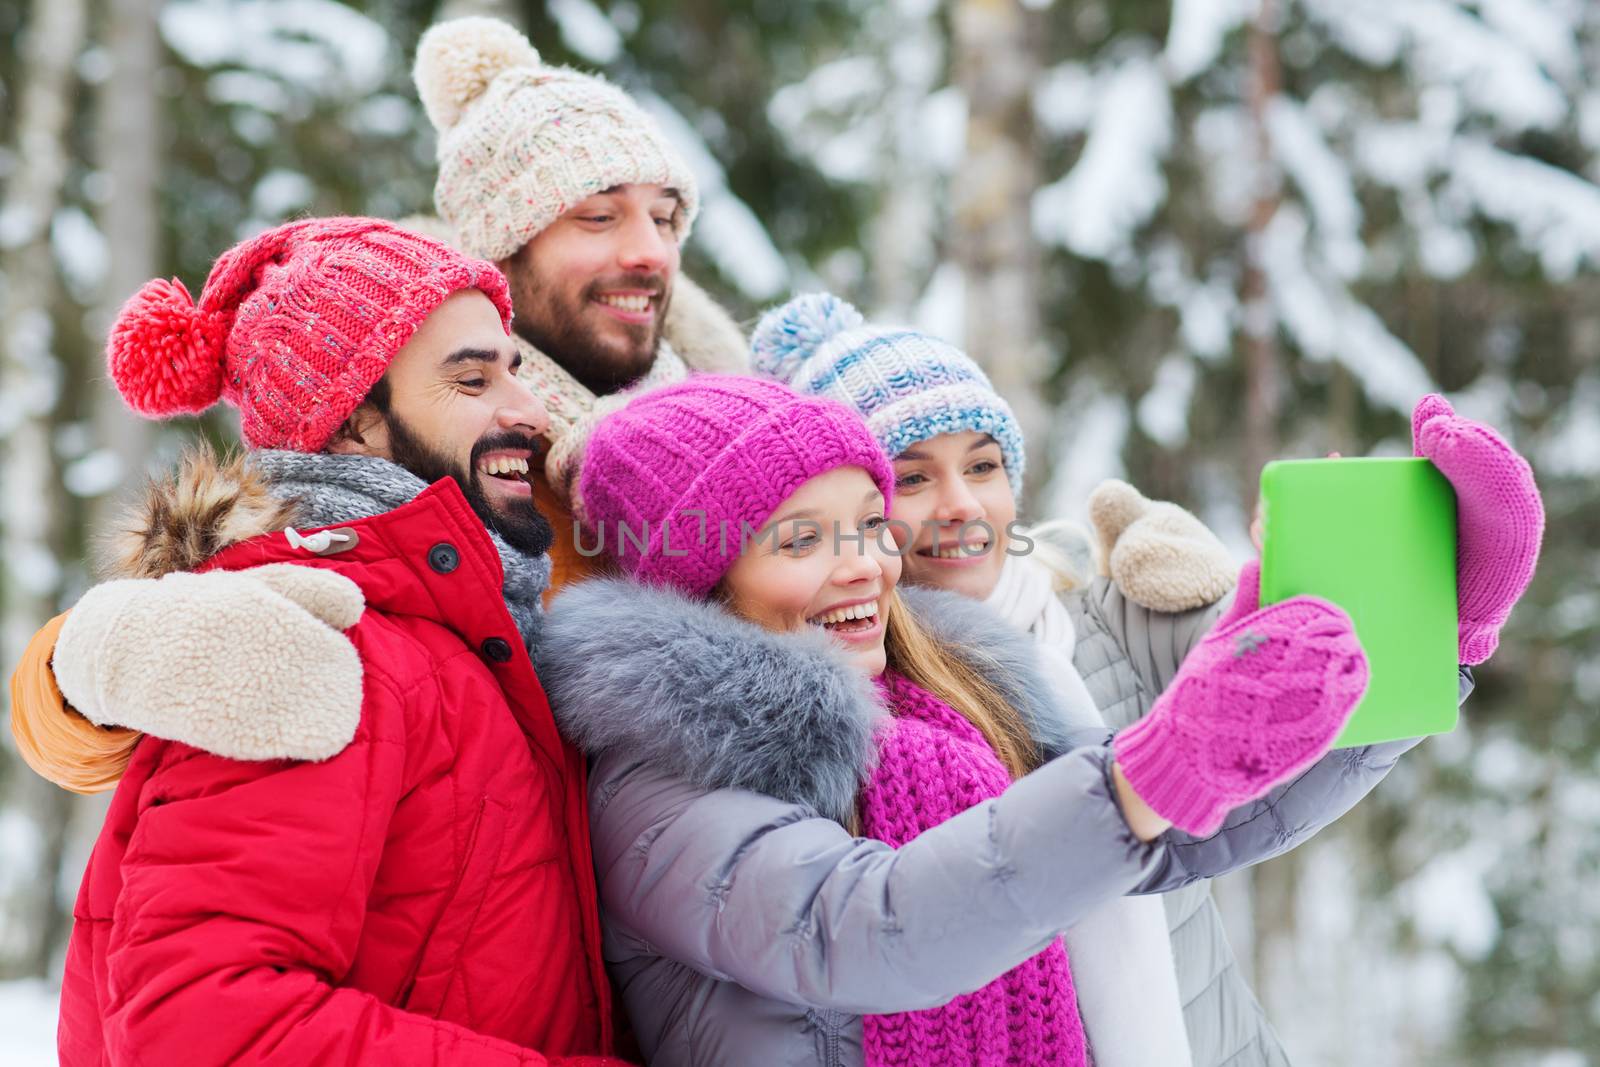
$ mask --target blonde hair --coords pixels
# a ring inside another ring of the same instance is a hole
[[[908,610],[896,591],[891,590],[885,598],[886,614],[885,646],[887,666],[957,711],[980,732],[1013,779],[1024,776],[1041,764],[1041,752],[1020,712],[980,672],[933,635]]]

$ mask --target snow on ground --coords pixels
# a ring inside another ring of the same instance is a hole
[[[0,1034],[6,1035],[0,1042],[0,1067],[54,1067],[57,1063],[55,1034],[58,1011],[58,990],[53,983],[35,980],[0,983]]]

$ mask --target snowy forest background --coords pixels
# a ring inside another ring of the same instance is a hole
[[[215,255],[239,238],[299,212],[401,215],[430,208],[434,141],[408,78],[416,37],[437,16],[492,12],[523,26],[546,59],[599,69],[646,100],[694,164],[706,197],[685,265],[745,322],[794,291],[826,286],[883,318],[908,320],[968,346],[1018,407],[1032,446],[1034,517],[1078,516],[1089,488],[1111,474],[1194,508],[1242,554],[1256,475],[1266,457],[1405,451],[1411,402],[1432,388],[1503,429],[1536,464],[1550,517],[1541,571],[1454,734],[1427,741],[1352,815],[1300,851],[1219,886],[1237,950],[1301,1067],[1582,1067],[1600,1060],[1600,479],[1600,4],[1570,0],[533,0],[493,3],[303,0],[10,0],[0,6],[0,646],[8,672],[28,635],[91,582],[89,543],[123,492],[197,430],[192,422],[157,429],[126,416],[105,379],[101,344],[110,313],[147,277],[176,274],[197,288]],[[53,1063],[53,988],[79,875],[105,807],[36,781],[6,747],[0,762],[0,1064]],[[227,439],[225,415],[200,428]]]

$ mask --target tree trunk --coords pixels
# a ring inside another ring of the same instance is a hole
[[[113,64],[99,96],[98,163],[111,192],[99,215],[109,252],[105,299],[95,339],[104,336],[122,302],[158,272],[160,261],[158,188],[164,132],[156,86],[161,53],[156,20],[163,0],[108,0],[109,24],[105,40]],[[92,400],[95,445],[117,459],[120,475],[112,488],[93,501],[89,524],[92,532],[110,529],[121,488],[137,484],[147,470],[155,436],[153,423],[130,414],[105,374],[94,374]]]
[[[934,175],[919,151],[921,110],[934,86],[922,80],[904,80],[889,57],[897,46],[915,46],[918,50],[936,51],[942,47],[941,35],[932,20],[900,11],[897,5],[887,5],[880,15],[886,22],[882,44],[884,63],[890,83],[883,110],[888,122],[887,141],[883,149],[889,158],[878,181],[878,206],[870,226],[870,270],[871,318],[908,322],[920,295],[931,255],[930,236],[938,231]],[[949,338],[958,345],[964,338]]]
[[[953,254],[965,277],[965,345],[1014,408],[1026,440],[1034,490],[1046,483],[1049,418],[1041,393],[1050,358],[1041,338],[1038,277],[1041,257],[1032,232],[1030,206],[1040,172],[1030,94],[1038,72],[1038,19],[1017,0],[955,0],[953,11],[954,76],[968,103],[967,146],[953,185]]]
[[[105,40],[112,67],[97,96],[96,165],[106,177],[110,195],[98,214],[109,255],[103,304],[93,325],[88,374],[79,371],[86,384],[95,451],[113,459],[119,472],[109,490],[92,501],[88,514],[90,534],[110,528],[120,488],[137,480],[146,470],[154,437],[152,424],[129,413],[104,373],[100,343],[121,301],[157,272],[159,263],[158,183],[163,142],[156,74],[161,58],[157,21],[161,0],[108,0]],[[19,972],[45,974],[69,932],[69,914],[62,905],[65,891],[77,885],[110,797],[85,800],[40,782],[24,770],[25,784],[40,834],[36,883],[40,893],[25,927],[32,935],[30,948],[12,964]],[[59,512],[51,518],[59,524],[66,517]]]
[[[1254,144],[1255,188],[1246,241],[1242,292],[1246,391],[1244,408],[1245,430],[1242,498],[1252,509],[1258,496],[1260,470],[1278,451],[1277,423],[1282,385],[1281,359],[1276,340],[1277,317],[1272,305],[1264,261],[1265,235],[1281,203],[1281,174],[1275,160],[1268,122],[1269,107],[1281,89],[1281,73],[1276,49],[1279,15],[1277,0],[1262,0],[1248,31],[1249,68],[1248,105]],[[1292,969],[1300,861],[1292,852],[1253,869],[1252,884],[1254,972],[1269,1019],[1284,995],[1273,978]]]
[[[0,553],[5,570],[0,625],[0,650],[5,664],[15,664],[27,640],[55,608],[61,580],[58,559],[60,492],[51,445],[52,416],[58,400],[61,375],[55,352],[52,316],[58,282],[48,236],[68,166],[66,138],[73,110],[76,60],[86,35],[84,0],[34,0],[25,65],[21,75],[15,134],[16,157],[22,161],[5,196],[7,214],[19,233],[0,258],[6,293],[0,312],[0,397],[0,441],[4,446],[0,470],[6,507]],[[45,974],[65,920],[57,903],[56,874],[71,808],[70,797],[13,763],[6,805],[28,817],[38,836],[36,854],[25,859],[29,873],[10,881],[8,899],[1,901],[0,975]]]
[[[1249,71],[1248,108],[1252,123],[1255,158],[1255,191],[1246,240],[1242,294],[1245,359],[1245,441],[1243,498],[1247,502],[1255,501],[1260,468],[1274,456],[1277,448],[1276,424],[1281,386],[1280,358],[1276,342],[1276,319],[1268,289],[1264,256],[1265,234],[1281,202],[1281,176],[1274,158],[1267,118],[1268,107],[1280,90],[1281,79],[1275,40],[1278,23],[1277,0],[1260,0],[1260,8],[1249,29]]]

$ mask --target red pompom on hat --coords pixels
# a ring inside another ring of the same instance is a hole
[[[222,316],[200,312],[184,284],[176,278],[147,281],[125,304],[116,318],[108,342],[108,366],[112,379],[130,407],[141,414],[157,418],[204,411],[220,399],[223,379],[223,346],[227,325]]]
[[[477,288],[494,302],[509,334],[512,313],[506,280],[493,264],[464,255],[436,240],[375,218],[344,217],[296,220],[244,241],[217,259],[197,302],[177,279],[147,282],[122,308],[108,338],[108,366],[113,380],[131,409],[156,419],[203,411],[221,399],[241,409],[243,438],[250,447],[319,452],[380,379],[396,355],[432,311],[455,292]]]

